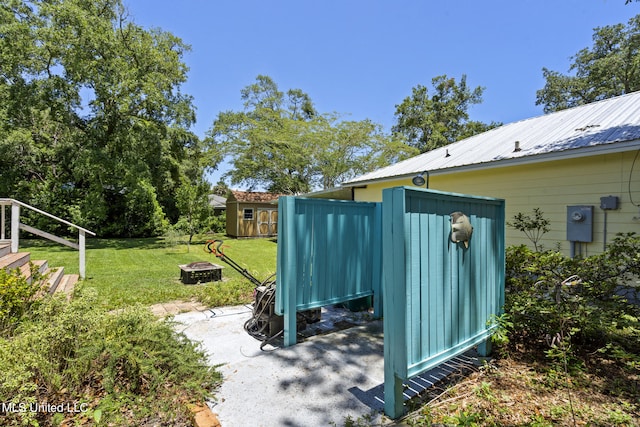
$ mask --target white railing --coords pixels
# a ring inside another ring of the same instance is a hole
[[[5,206],[11,206],[10,240],[12,253],[18,252],[19,244],[19,231],[23,230],[39,236],[70,247],[79,251],[79,274],[81,278],[85,278],[86,274],[85,265],[86,261],[85,238],[87,234],[95,236],[95,233],[44,211],[14,199],[4,199],[0,198],[0,241],[9,241],[6,237],[6,225]],[[78,243],[73,242],[19,222],[21,207],[34,211],[78,230]]]

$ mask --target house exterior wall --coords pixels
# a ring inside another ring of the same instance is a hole
[[[607,242],[611,241],[617,233],[631,231],[640,232],[640,208],[634,205],[640,204],[640,161],[633,165],[636,152],[633,151],[496,168],[446,174],[435,174],[430,177],[429,187],[433,189],[464,194],[494,197],[506,199],[506,219],[509,223],[517,213],[532,214],[534,208],[540,208],[546,218],[551,221],[550,230],[539,242],[548,249],[559,247],[568,256],[571,252],[571,245],[567,238],[567,205],[593,205],[593,242],[580,244],[581,254],[586,256],[602,252],[604,241],[605,213],[600,207],[600,197],[612,195],[619,197],[618,210],[607,210]],[[411,178],[372,184],[364,188],[354,188],[354,199],[362,201],[381,201],[382,189],[402,185],[412,186]],[[506,233],[506,245],[526,244],[534,247],[523,233],[507,226]]]

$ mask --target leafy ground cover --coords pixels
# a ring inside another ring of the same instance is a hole
[[[195,237],[191,246],[172,238],[124,239],[87,239],[86,263],[87,277],[80,285],[97,289],[99,305],[109,309],[119,308],[134,304],[148,305],[175,300],[198,300],[209,306],[232,305],[251,302],[253,285],[233,269],[204,251],[206,240],[225,237],[218,235],[201,235]],[[225,240],[223,251],[260,280],[265,279],[276,271],[276,242],[271,239]],[[47,259],[52,266],[64,265],[67,272],[78,272],[78,251],[43,240],[21,240],[21,250],[31,252],[31,259]],[[223,281],[198,285],[185,285],[181,283],[179,265],[197,261],[207,261],[223,266]]]
[[[191,426],[193,418],[187,406],[201,402],[212,394],[222,378],[215,368],[208,366],[206,353],[183,335],[176,332],[169,321],[156,319],[147,308],[133,305],[116,311],[107,311],[97,306],[97,294],[93,288],[83,288],[76,293],[71,301],[60,295],[46,297],[24,305],[21,311],[2,311],[2,319],[12,318],[0,332],[0,424],[10,426],[26,425],[41,426],[111,425],[116,426]],[[21,294],[28,287],[25,280],[17,272],[9,274],[16,280],[3,277],[0,287],[14,286],[15,281],[21,281]]]
[[[253,285],[231,268],[225,268],[222,282],[193,285],[181,284],[179,265],[197,261],[218,262],[202,249],[206,240],[217,236],[202,236],[189,246],[173,238],[159,239],[89,240],[87,255],[88,278],[79,284],[70,302],[61,296],[32,298],[41,292],[39,285],[28,283],[17,271],[0,273],[0,425],[69,426],[79,425],[148,426],[192,426],[194,417],[188,407],[215,396],[215,389],[221,380],[220,374],[207,363],[207,356],[198,345],[177,332],[170,320],[156,319],[145,306],[165,301],[197,299],[211,306],[251,302]],[[275,271],[276,245],[272,240],[230,241],[224,248],[225,252],[257,277],[267,277]],[[63,265],[68,272],[78,272],[78,252],[40,240],[22,240],[20,249],[31,252],[32,259],[47,259],[51,265]]]

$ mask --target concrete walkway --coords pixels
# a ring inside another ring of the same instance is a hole
[[[211,366],[217,366],[225,379],[216,393],[217,401],[208,403],[223,427],[260,426],[264,427],[343,426],[348,419],[366,421],[366,425],[388,425],[394,423],[383,415],[384,402],[383,388],[384,370],[382,321],[368,319],[368,313],[352,313],[344,309],[322,308],[322,322],[311,325],[302,333],[308,336],[295,346],[284,348],[265,346],[265,351],[260,350],[260,342],[245,332],[242,324],[252,316],[249,306],[235,306],[177,314],[174,319],[178,322],[177,329],[193,340],[201,342],[208,355]],[[460,364],[474,364],[473,357],[465,357],[408,381],[405,398],[414,396],[453,372],[460,370]]]

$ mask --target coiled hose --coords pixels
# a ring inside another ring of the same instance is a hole
[[[275,273],[268,278],[258,287],[254,290],[255,294],[255,299],[253,305],[252,315],[244,324],[244,328],[246,332],[257,340],[262,341],[259,349],[263,350],[265,346],[284,333],[284,328],[272,335],[269,334],[273,332],[269,330],[272,320],[279,317],[273,313],[272,307],[275,307],[276,286],[274,278],[275,278]]]

